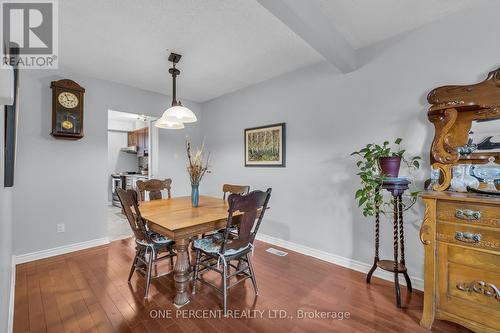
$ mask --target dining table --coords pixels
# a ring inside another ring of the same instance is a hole
[[[187,289],[190,279],[191,273],[188,250],[191,239],[195,236],[225,228],[227,221],[229,205],[225,199],[202,195],[199,198],[199,203],[197,207],[193,207],[190,196],[175,197],[168,199],[155,200],[140,202],[140,211],[142,216],[150,229],[175,241],[174,248],[177,254],[174,270],[174,280],[176,292],[174,299],[174,305],[180,307],[187,304],[190,301]],[[237,223],[239,212],[234,212],[235,223]]]

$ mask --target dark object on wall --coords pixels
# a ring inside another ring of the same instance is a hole
[[[15,66],[13,70],[14,78],[14,100],[12,105],[6,105],[4,108],[5,112],[4,139],[4,187],[13,187],[14,183],[15,156],[16,148],[17,122],[17,115],[19,107],[19,100],[18,96],[19,90],[19,69]],[[11,56],[15,56],[19,54],[19,48],[10,48],[9,53]]]
[[[52,107],[52,130],[51,135],[57,139],[77,140],[82,138],[84,136],[83,129],[84,122],[83,124],[84,97],[85,89],[75,82],[67,79],[51,82],[51,88],[53,92]]]
[[[381,169],[381,173],[386,176],[388,177],[392,177],[396,178],[398,177],[401,163],[401,157],[397,156],[393,156],[391,157],[379,157],[379,164]]]
[[[244,130],[245,150],[245,166],[252,167],[286,167],[286,123],[278,123],[259,127],[249,128]]]

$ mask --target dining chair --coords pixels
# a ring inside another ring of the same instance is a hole
[[[152,179],[144,181],[139,179],[136,183],[137,190],[140,194],[141,201],[145,201],[145,192],[148,191],[149,193],[149,200],[157,200],[162,199],[162,195],[161,190],[167,190],[167,195],[170,200],[171,196],[171,187],[172,179],[168,178],[163,180],[157,179]]]
[[[174,241],[155,232],[148,229],[147,225],[143,218],[139,209],[137,198],[137,192],[131,189],[126,190],[117,187],[117,193],[124,212],[135,236],[136,252],[128,278],[128,282],[130,283],[132,276],[135,271],[140,271],[146,276],[146,285],[144,298],[148,298],[149,287],[152,279],[169,274],[173,271],[173,257],[176,256],[173,250]],[[158,275],[157,267],[157,263],[165,259],[170,259],[170,263],[172,268],[170,272],[164,274]],[[155,276],[152,275],[152,266],[155,265]],[[157,256],[162,252],[167,252],[162,256]]]
[[[219,292],[223,294],[223,302],[224,316],[227,316],[227,297],[228,289],[249,278],[251,278],[256,295],[258,295],[258,289],[254,271],[249,254],[253,253],[253,244],[266,210],[271,194],[271,187],[266,192],[260,191],[253,191],[246,195],[232,194],[228,197],[229,206],[227,224],[224,232],[211,235],[194,241],[194,247],[196,251],[196,259],[194,267],[192,293],[196,294],[196,282],[199,281],[214,288]],[[212,283],[206,280],[200,275],[209,270],[217,272],[222,275],[222,290]],[[237,238],[233,238],[229,237],[231,226],[239,219],[240,232]],[[231,278],[239,275],[240,277],[235,283],[229,284]],[[233,216],[236,211],[243,214],[236,217]],[[238,265],[231,264],[232,261],[238,261]],[[240,265],[240,261],[244,261],[247,265]],[[230,272],[231,267],[236,271]],[[222,270],[218,267],[222,263]]]
[[[223,192],[223,200],[226,200],[226,196],[229,192],[229,196],[231,194],[248,194],[250,190],[250,186],[246,185],[223,184],[222,190]],[[230,231],[230,237],[236,237],[239,231],[237,226],[233,226]],[[216,232],[220,232],[219,233],[224,231],[224,229],[223,229]]]
[[[232,194],[247,194],[250,190],[250,186],[244,185],[237,185],[227,184],[223,184],[222,190],[223,192],[223,200],[226,200],[226,197],[227,193]]]

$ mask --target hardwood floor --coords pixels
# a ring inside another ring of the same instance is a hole
[[[393,284],[373,277],[371,286],[366,284],[364,274],[286,250],[290,255],[281,258],[265,251],[270,245],[257,241],[253,259],[260,295],[255,297],[251,281],[246,281],[230,290],[228,308],[232,310],[254,309],[254,312],[232,312],[233,316],[246,314],[257,316],[262,312],[262,318],[221,318],[219,311],[209,314],[202,309],[221,310],[221,295],[207,286],[198,284],[197,291],[190,303],[179,310],[172,303],[174,291],[171,274],[153,281],[147,302],[143,298],[144,278],[136,273],[130,285],[126,281],[134,253],[132,239],[124,239],[107,245],[17,266],[14,323],[14,332],[254,332],[429,332],[419,326],[422,306],[422,292],[415,291],[411,296],[407,296],[406,289],[402,287],[402,301],[404,309],[395,308]],[[349,312],[351,318],[337,319],[297,319],[298,310],[308,311]],[[435,321],[433,332],[470,332],[465,328],[442,321]],[[171,266],[166,262],[158,269],[169,270]],[[216,281],[219,277],[212,272],[206,275]],[[279,318],[278,314],[286,314],[286,319]]]

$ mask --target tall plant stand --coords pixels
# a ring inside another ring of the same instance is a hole
[[[394,254],[394,260],[380,260],[379,255],[379,251],[380,207],[376,206],[375,219],[375,252],[374,263],[367,276],[366,281],[369,285],[373,273],[378,268],[394,273],[394,281],[397,307],[401,308],[401,299],[399,281],[399,273],[403,274],[409,292],[412,292],[411,282],[405,265],[404,242],[403,213],[402,195],[409,187],[410,181],[404,178],[390,178],[384,180],[377,190],[377,194],[381,190],[386,190],[390,192],[393,198],[394,214],[393,222],[394,228],[393,240]]]

